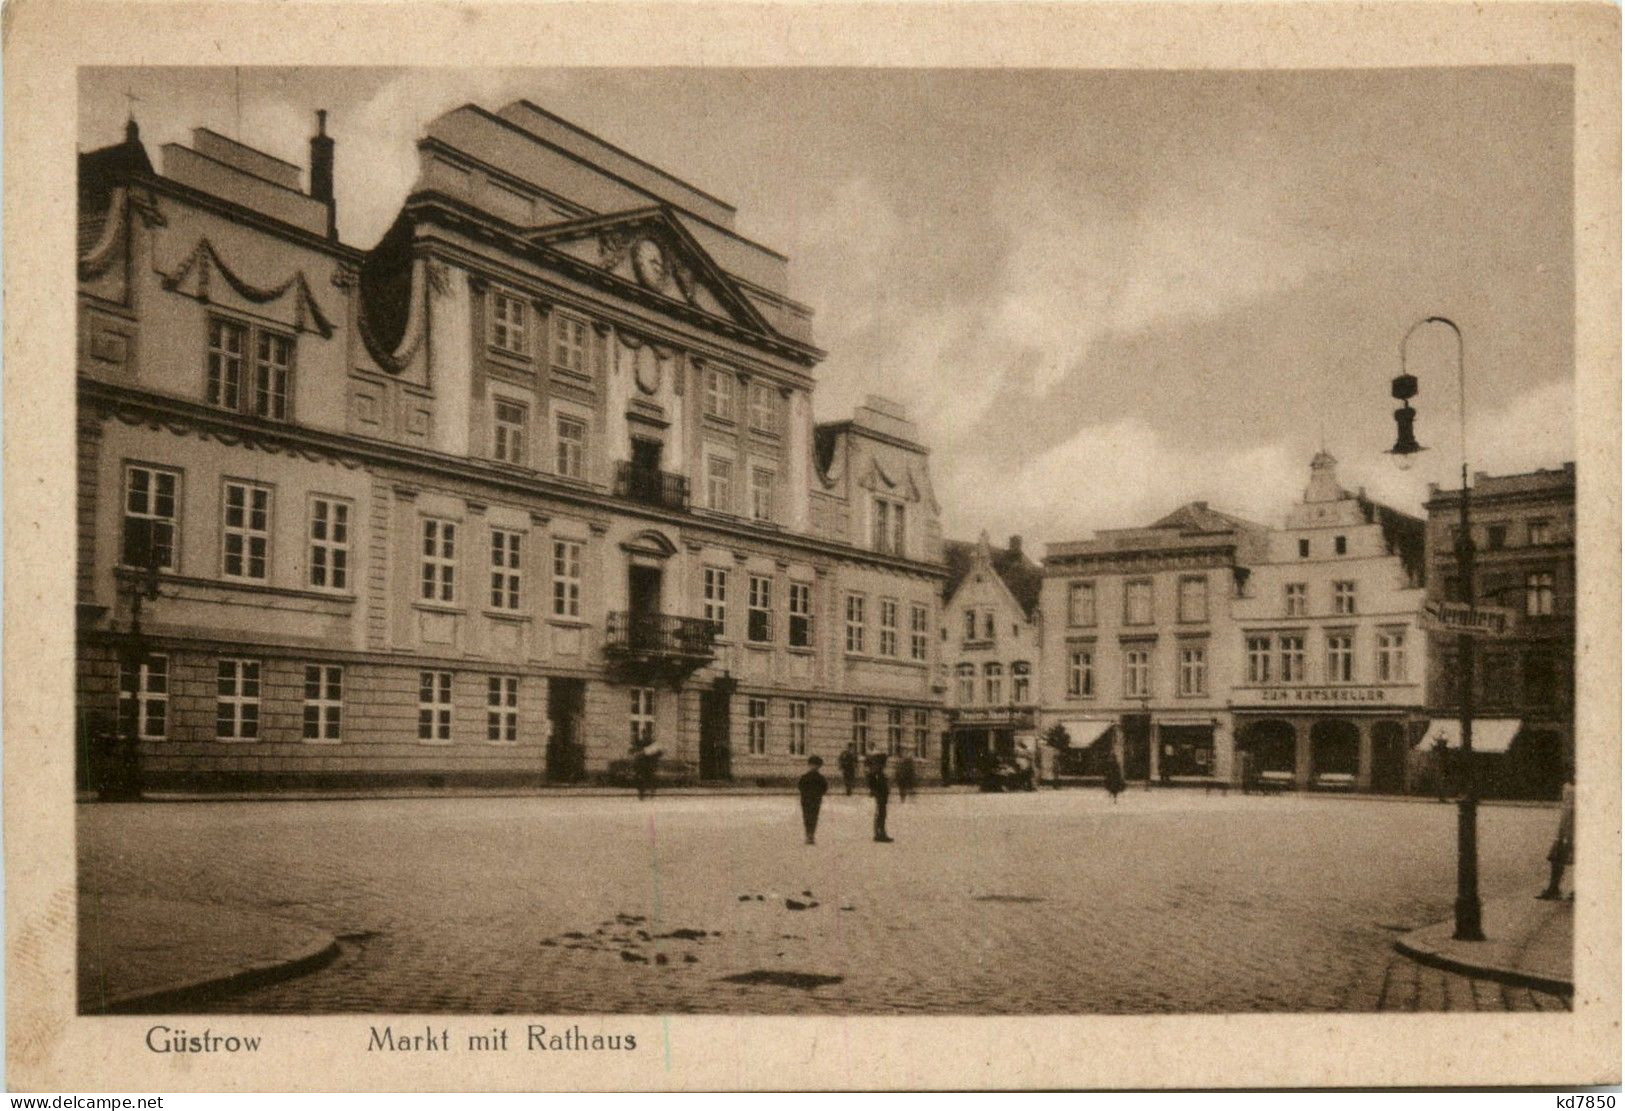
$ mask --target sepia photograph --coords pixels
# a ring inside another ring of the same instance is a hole
[[[739,9],[717,17],[717,48],[650,46],[688,24],[673,10],[616,8],[604,31],[646,48],[558,50],[588,14],[544,5],[519,14],[444,10],[377,55],[355,45],[383,16],[348,10],[296,50],[214,47],[68,51],[7,120],[11,161],[51,154],[55,201],[22,223],[8,184],[8,249],[35,225],[51,244],[7,268],[9,355],[35,349],[40,393],[8,374],[8,550],[8,597],[8,1060],[19,1075],[65,1083],[94,1045],[131,1087],[435,1089],[1040,1087],[1604,1081],[1618,1072],[1618,536],[1618,355],[1618,255],[1618,103],[1597,119],[1598,71],[1512,31],[1514,6],[1448,17],[1481,36],[1462,58],[1418,51],[1113,53],[1115,39],[1194,12],[1105,16],[1048,12],[1064,50],[991,48],[1042,15],[1018,5],[983,44],[967,11],[853,12],[840,51],[793,49],[836,12]],[[24,111],[48,99],[62,118],[50,145],[23,146]],[[46,327],[20,265],[65,288]],[[893,16],[902,48],[868,48]],[[1617,45],[1617,12],[1592,27]]]
[[[1575,529],[1570,75],[1550,66],[1287,74],[206,69],[83,70],[80,99],[77,638],[80,1005],[89,1011],[377,1012],[1073,1013],[1565,1009],[1572,989]]]

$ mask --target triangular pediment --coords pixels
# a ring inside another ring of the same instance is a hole
[[[621,213],[586,217],[537,228],[528,237],[532,242],[608,273],[640,294],[684,305],[767,337],[776,337],[776,332],[728,274],[708,254],[667,208],[657,207]]]

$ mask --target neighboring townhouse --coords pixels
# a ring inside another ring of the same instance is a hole
[[[941,541],[925,446],[899,406],[871,397],[848,422],[814,425],[811,313],[788,296],[786,257],[735,232],[733,207],[522,100],[494,112],[469,104],[430,121],[419,144],[420,173],[387,235],[365,252],[336,237],[335,142],[319,120],[308,171],[201,128],[151,161],[133,121],[122,143],[80,156],[78,698],[83,734],[137,736],[145,781],[200,787],[402,782],[569,782],[603,773],[638,741],[657,740],[670,767],[704,779],[783,779],[848,744],[917,753],[931,769],[943,720],[937,692]]]
[[[993,548],[985,531],[976,543],[949,541],[943,546],[948,571],[942,607],[942,671],[947,689],[948,725],[941,755],[941,775],[946,782],[967,783],[979,781],[994,761],[1013,761],[1021,747],[1036,757],[1036,715],[1042,641],[1039,608],[1043,571],[1024,553],[1020,536],[1012,536],[1007,547]]]

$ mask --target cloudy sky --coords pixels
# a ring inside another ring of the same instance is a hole
[[[415,176],[415,140],[431,117],[470,100],[493,108],[524,96],[738,206],[737,230],[791,256],[791,294],[814,307],[817,342],[831,353],[819,370],[818,417],[836,418],[871,391],[903,400],[922,427],[949,535],[1020,533],[1037,543],[1143,523],[1193,498],[1274,524],[1305,484],[1309,457],[1322,443],[1341,460],[1344,484],[1418,511],[1429,481],[1450,482],[1459,469],[1454,342],[1443,329],[1423,330],[1410,345],[1410,368],[1422,379],[1417,436],[1433,449],[1404,474],[1382,453],[1394,440],[1388,380],[1399,371],[1399,338],[1422,316],[1449,315],[1466,333],[1470,462],[1475,470],[1529,469],[1573,459],[1572,85],[1561,68],[1274,72],[906,70],[396,70],[195,69],[82,70],[79,133],[81,150],[117,141],[131,101],[150,149],[206,125],[303,166],[315,108],[327,108],[337,150],[340,235],[369,248],[388,225]]]

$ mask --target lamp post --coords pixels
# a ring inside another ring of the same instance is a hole
[[[1469,941],[1484,941],[1478,879],[1477,826],[1477,780],[1473,759],[1472,741],[1475,646],[1469,631],[1458,634],[1458,702],[1462,755],[1462,792],[1458,804],[1457,839],[1457,889],[1454,939]],[[1458,536],[1455,547],[1461,602],[1471,608],[1475,602],[1475,547],[1472,539],[1466,439],[1464,339],[1461,330],[1449,317],[1431,316],[1414,323],[1400,341],[1401,374],[1393,379],[1391,394],[1402,406],[1394,412],[1398,438],[1390,452],[1402,467],[1408,467],[1411,457],[1425,449],[1414,436],[1415,413],[1408,402],[1418,394],[1418,380],[1407,371],[1406,358],[1409,340],[1421,327],[1438,324],[1449,328],[1455,338],[1457,351],[1461,454],[1461,481]]]

